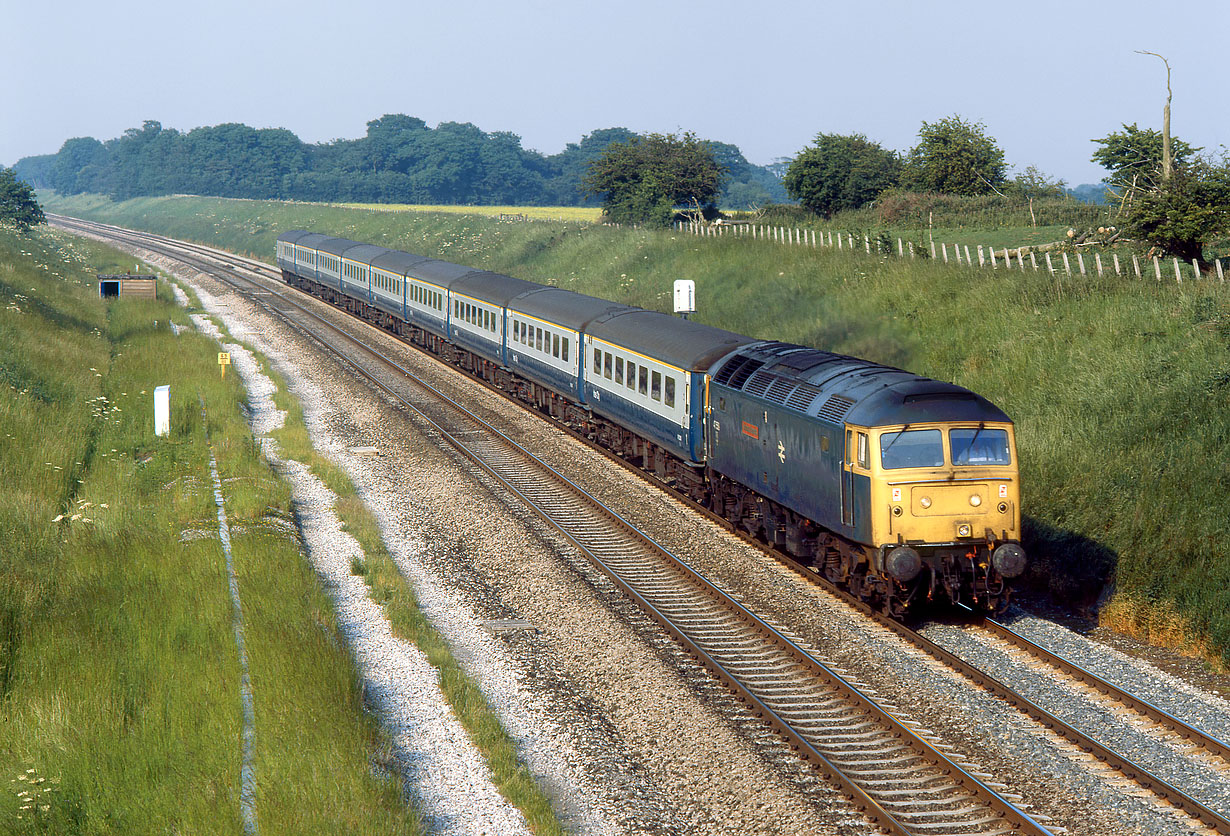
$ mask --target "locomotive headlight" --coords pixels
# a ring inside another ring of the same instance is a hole
[[[1008,512],[1009,507],[1007,503],[1001,502],[997,507],[1000,514],[1004,514]]]
[[[892,510],[893,516],[899,517],[903,514],[901,506],[894,506]]]
[[[969,502],[972,507],[978,507],[981,505],[982,501],[981,497],[976,494],[970,496]]]
[[[1005,543],[998,547],[992,554],[992,563],[996,571],[1004,578],[1013,578],[1019,576],[1024,570],[1026,563],[1026,558],[1024,550],[1020,545],[1013,543]]]
[[[931,507],[932,502],[929,497],[924,496],[919,500],[921,507],[925,509]]]

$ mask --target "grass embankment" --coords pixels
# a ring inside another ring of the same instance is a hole
[[[131,257],[46,230],[24,238],[0,230],[0,487],[0,774],[0,831],[8,833],[240,833],[240,675],[209,465],[209,434],[223,481],[244,614],[255,712],[256,811],[262,833],[417,833],[417,815],[403,801],[400,780],[382,768],[390,748],[364,707],[355,671],[332,616],[330,601],[302,556],[293,529],[288,489],[258,453],[240,406],[244,394],[235,375],[219,380],[215,343],[188,330],[176,337],[166,323],[188,324],[184,312],[166,301],[99,301],[93,272],[124,270]],[[172,432],[169,438],[152,437],[152,390],[171,383]]]
[[[1113,277],[1052,277],[1043,272],[993,271],[752,241],[557,223],[522,224],[444,215],[358,212],[315,206],[198,199],[145,198],[116,205],[97,197],[49,201],[49,208],[189,237],[270,259],[279,230],[308,228],[521,276],[624,302],[668,311],[673,278],[692,278],[698,282],[699,320],[756,336],[789,340],[876,360],[970,387],[1001,406],[1017,421],[1029,549],[1035,558],[1032,580],[1061,599],[1088,605],[1111,578],[1119,595],[1107,612],[1119,628],[1145,636],[1207,636],[1217,653],[1230,660],[1230,517],[1222,507],[1230,489],[1230,294],[1214,282],[1160,283]]]

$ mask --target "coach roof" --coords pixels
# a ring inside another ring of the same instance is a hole
[[[511,299],[530,290],[543,287],[536,283],[497,273],[485,271],[473,271],[456,280],[450,287],[451,292],[460,293],[499,306],[506,306]]]
[[[628,309],[602,316],[592,322],[585,331],[592,336],[690,371],[706,371],[718,360],[738,347],[759,341],[729,331],[686,320],[678,319],[662,313],[637,309]]]
[[[584,330],[591,321],[605,314],[637,309],[606,300],[554,287],[540,287],[521,294],[508,303],[511,312],[519,312],[578,331]]]

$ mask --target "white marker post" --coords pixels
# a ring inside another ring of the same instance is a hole
[[[688,319],[690,314],[695,311],[695,284],[693,280],[680,279],[674,281],[674,313],[679,314],[684,319]]]
[[[169,400],[169,385],[157,386],[154,392],[154,424],[156,436],[169,436],[170,421]]]

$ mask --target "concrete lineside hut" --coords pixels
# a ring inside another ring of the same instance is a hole
[[[149,275],[127,274],[108,275],[98,274],[100,298],[139,298],[156,299],[156,277]]]

